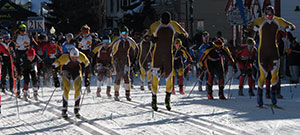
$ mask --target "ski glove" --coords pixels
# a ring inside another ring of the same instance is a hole
[[[85,77],[85,87],[88,87],[90,84],[89,78],[87,77]]]
[[[57,77],[54,77],[54,83],[55,87],[60,87],[60,83]]]
[[[285,29],[286,32],[291,32],[292,31],[292,27],[290,26],[286,26]]]

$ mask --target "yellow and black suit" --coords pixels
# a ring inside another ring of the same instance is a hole
[[[123,38],[125,37],[119,37],[111,44],[112,50],[112,56],[114,69],[116,74],[116,78],[114,84],[115,96],[115,100],[118,100],[120,85],[121,80],[123,77],[124,81],[124,85],[126,93],[126,98],[129,99],[130,93],[130,81],[129,77],[130,73],[130,68],[131,60],[130,56],[135,57],[137,56],[135,56],[137,49],[137,45],[135,41],[131,38],[129,37]]]
[[[154,46],[152,62],[153,67],[152,70],[152,76],[153,74],[152,83],[152,92],[155,96],[157,94],[158,90],[159,75],[162,73],[166,79],[166,92],[169,93],[171,92],[173,85],[173,73],[172,75],[173,69],[173,47],[174,35],[176,32],[180,34],[182,34],[186,33],[184,29],[175,21],[171,20],[169,24],[165,27],[163,27],[160,21],[157,21],[153,23],[150,27],[148,34],[150,36],[154,36],[157,40]],[[163,69],[163,71],[159,70]]]
[[[178,82],[179,90],[180,94],[184,94],[183,86],[184,80],[184,76],[183,78],[184,72],[184,61],[186,61],[191,62],[192,58],[188,52],[185,48],[186,47],[181,46],[180,48],[176,49],[176,51],[174,53],[174,71],[173,82],[173,86],[172,93],[175,94],[175,89],[174,85],[176,73],[178,74]]]
[[[219,98],[222,99],[226,99],[224,95],[224,71],[225,73],[224,64],[224,57],[232,64],[235,69],[236,69],[236,67],[234,63],[234,59],[233,59],[231,54],[228,48],[226,47],[217,48],[213,45],[206,49],[200,58],[199,62],[200,66],[204,66],[207,71],[208,75],[207,81],[207,85],[208,99],[213,99],[212,90],[213,82],[215,74],[216,75],[219,81]]]
[[[144,90],[144,85],[145,77],[147,76],[148,87],[150,91],[151,89],[151,82],[152,76],[151,71],[152,63],[152,59],[153,43],[150,41],[142,40],[139,45],[140,45],[139,58],[139,63],[140,69],[141,75],[140,73],[141,85],[141,90]]]
[[[62,111],[67,111],[69,95],[72,83],[74,87],[75,93],[74,97],[75,103],[74,111],[79,111],[79,105],[81,96],[81,92],[82,72],[82,63],[84,66],[85,76],[90,76],[90,72],[89,67],[90,67],[90,63],[86,56],[81,52],[80,51],[78,59],[74,62],[71,61],[69,54],[64,54],[61,56],[52,64],[54,69],[56,69],[54,73],[53,72],[53,77],[57,77],[57,70],[61,71],[60,72],[64,90],[63,97],[63,106]]]
[[[96,56],[96,60],[95,58],[97,65],[96,63],[98,74],[97,88],[97,92],[98,94],[98,91],[100,96],[101,88],[103,81],[104,76],[106,77],[107,91],[106,90],[108,97],[110,94],[111,85],[112,79],[112,66],[111,59],[112,61],[111,52],[112,51],[111,47],[104,47],[104,45],[97,46],[99,47],[94,48],[93,52]]]
[[[267,76],[271,77],[271,82],[272,86],[271,95],[272,103],[275,104],[277,103],[276,96],[275,97],[276,91],[276,86],[279,80],[278,76],[280,64],[280,56],[276,38],[281,26],[285,27],[290,26],[294,26],[293,24],[289,22],[284,20],[283,18],[274,16],[272,20],[266,19],[266,17],[262,17],[258,18],[253,22],[249,26],[254,26],[259,28],[259,35],[260,37],[258,49],[258,61],[260,73],[260,76],[258,80],[258,86],[259,88],[257,92],[258,99],[257,101],[260,106],[263,105],[262,94],[262,90]]]

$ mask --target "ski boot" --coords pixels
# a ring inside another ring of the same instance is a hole
[[[282,95],[277,93],[276,95],[278,99],[283,99],[283,96]]]
[[[24,101],[28,101],[28,96],[29,98],[28,93],[28,92],[29,91],[25,90],[23,92],[23,97]]]
[[[176,94],[174,87],[172,90],[172,94]]]
[[[141,89],[140,87],[141,91],[144,91],[145,90],[143,85],[141,85]]]
[[[226,97],[224,95],[224,89],[223,91],[224,87],[221,87],[218,94],[219,95],[219,99],[226,100]]]
[[[110,94],[111,88],[112,87],[108,86],[107,87],[106,93],[108,97],[109,97],[113,96]]]
[[[35,90],[33,96],[35,101],[38,101],[38,92],[36,91]]]
[[[255,96],[255,95],[252,88],[249,88],[249,92],[248,90],[249,96]]]
[[[17,91],[17,98],[21,98],[20,93],[20,91]]]
[[[181,94],[185,94],[183,87],[184,79],[184,77],[182,76],[177,77],[180,79],[178,79],[179,83],[179,93]]]
[[[272,86],[271,93],[271,100],[273,105],[276,105],[277,103],[276,93],[277,89],[276,91],[276,86]]]
[[[130,91],[128,90],[127,89],[125,93],[127,101],[131,101],[130,95]]]
[[[67,110],[62,110],[62,115],[61,115],[63,119],[68,119],[68,117]]]
[[[101,91],[101,88],[97,88],[96,95],[97,97],[101,97],[101,93],[100,95]]]
[[[185,92],[182,85],[181,87],[180,85],[179,93],[181,94],[185,94]]]
[[[87,92],[87,93],[91,93],[91,90],[89,86],[87,88],[86,86]]]
[[[166,92],[165,103],[165,105],[168,111],[172,110],[171,109],[170,99],[171,93]]]
[[[259,107],[262,107],[263,105],[263,100],[262,95],[263,97],[263,92],[262,88],[258,87],[257,92],[257,102]]]
[[[198,91],[203,91],[202,87],[202,83],[199,79],[198,81],[199,83],[198,87]]]
[[[5,88],[2,88],[2,92],[6,94],[6,92]]]
[[[208,84],[207,85],[207,91],[208,95],[207,95],[209,100],[213,100],[214,99],[212,93],[212,86]]]
[[[277,89],[276,95],[278,99],[283,99],[283,96],[281,94],[281,89],[280,84],[278,84]]]
[[[79,109],[75,108],[74,111],[75,117],[79,119],[81,118],[81,115],[79,113]]]
[[[238,96],[239,95],[240,96],[244,96],[243,91],[243,86],[239,86]]]
[[[115,101],[120,101],[119,96],[119,91],[115,91],[114,98]]]
[[[212,95],[213,94],[208,94],[208,98],[209,100],[213,100],[214,99]]]
[[[152,104],[151,102],[152,106],[152,108],[155,112],[156,111],[158,110],[157,103],[157,96],[153,94],[152,95]]]

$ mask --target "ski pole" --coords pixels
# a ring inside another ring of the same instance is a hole
[[[12,55],[8,55],[10,56],[11,67],[13,80],[14,88],[15,95],[17,108],[17,115],[20,120],[19,113],[19,108],[18,104],[17,93],[15,81],[14,74],[14,70],[13,66],[14,68],[13,64]]]
[[[194,89],[196,85],[200,80],[201,82],[201,78],[204,73],[204,70],[203,70],[198,78],[196,83],[194,85],[192,89],[189,93],[187,97],[189,97],[192,92]]]
[[[86,91],[87,91],[88,87],[87,86],[83,93],[82,99],[81,100],[80,107],[81,107],[83,102]]]
[[[55,87],[47,103],[42,112],[42,114],[43,114],[49,103],[53,95],[56,90],[56,87]]]

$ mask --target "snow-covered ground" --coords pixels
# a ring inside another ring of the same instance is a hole
[[[85,95],[80,114],[89,121],[76,120],[73,113],[74,98],[74,89],[70,93],[70,99],[68,111],[72,119],[77,122],[69,122],[61,118],[62,95],[63,91],[59,88],[54,94],[53,97],[43,115],[42,111],[55,87],[45,87],[39,92],[40,100],[38,103],[31,98],[28,103],[21,99],[18,99],[19,110],[20,114],[18,119],[17,114],[16,99],[8,95],[2,95],[2,113],[0,117],[0,134],[6,135],[13,134],[55,134],[59,135],[64,134],[70,134],[74,135],[79,134],[112,134],[116,135],[121,134],[130,134],[173,135],[177,134],[179,135],[188,134],[192,135],[205,134],[232,134],[241,135],[256,134],[260,135],[264,134],[269,135],[271,134],[290,135],[300,134],[300,89],[290,85],[283,81],[282,88],[282,94],[285,98],[278,101],[278,105],[284,109],[277,109],[269,107],[262,109],[256,107],[256,97],[249,98],[246,87],[244,91],[245,97],[237,96],[238,82],[235,78],[230,88],[230,94],[228,94],[229,84],[225,88],[225,94],[228,100],[218,100],[218,87],[214,84],[214,94],[215,100],[207,100],[206,93],[194,90],[190,96],[177,94],[171,96],[172,111],[167,111],[164,106],[165,88],[162,84],[158,94],[158,100],[159,112],[153,112],[151,108],[151,92],[147,89],[144,91],[139,90],[139,82],[137,77],[134,87],[131,91],[132,101],[130,102],[125,100],[125,92],[123,88],[120,91],[120,102],[115,101],[111,98],[107,97],[104,90],[102,92],[102,97],[95,97],[96,87],[95,78],[93,79],[92,93]],[[185,89],[187,93],[191,90],[195,82],[195,78],[190,81],[186,82]],[[270,99],[264,99],[265,104],[271,104]],[[104,85],[101,89],[105,89]]]

